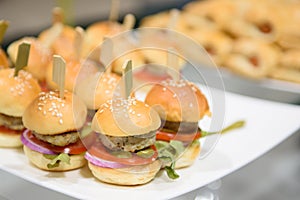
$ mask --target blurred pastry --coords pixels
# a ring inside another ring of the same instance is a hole
[[[282,9],[277,4],[273,4],[265,2],[261,2],[259,3],[255,3],[249,4],[243,13],[236,16],[235,19],[223,24],[223,28],[235,37],[239,38],[240,37],[245,37],[256,38],[264,40],[269,42],[273,42],[277,40],[282,27],[281,24],[282,24],[281,20],[282,20],[280,9]],[[233,15],[236,15],[234,12]]]
[[[273,78],[288,81],[299,83],[300,83],[300,50],[294,49],[290,49],[292,50],[288,50],[282,53],[279,60],[279,65],[270,73],[270,77]]]
[[[239,38],[233,43],[233,47],[232,52],[225,61],[224,64],[227,67],[240,74],[250,78],[259,78],[266,77],[275,67],[278,63],[279,55],[279,50],[274,46],[263,41],[255,39],[245,38]]]
[[[222,66],[222,65],[224,61],[232,50],[232,46],[233,40],[224,33],[220,31],[216,30],[198,30],[200,31],[195,31],[190,33],[189,35],[201,45],[207,52],[211,57],[214,62],[217,66]]]

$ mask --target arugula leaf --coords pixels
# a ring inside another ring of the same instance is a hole
[[[164,169],[166,170],[168,177],[172,179],[176,179],[180,177],[179,176],[175,171],[175,163],[176,159],[180,154],[184,152],[185,148],[182,142],[180,141],[174,140],[169,141],[171,142],[160,141],[156,141],[155,144],[156,148],[158,151],[158,157],[165,166]],[[170,166],[166,166],[170,163],[171,163]]]
[[[59,166],[60,162],[64,162],[68,164],[70,164],[70,156],[68,154],[64,153],[60,153],[59,155],[53,155],[43,154],[43,156],[47,159],[51,160],[47,165],[48,168],[51,169]]]
[[[170,140],[170,145],[176,150],[177,156],[184,152],[185,148],[182,142],[177,140]]]
[[[176,179],[180,177],[175,171],[174,169],[175,167],[175,162],[173,162],[170,166],[166,166],[165,169],[169,178],[174,179]]]

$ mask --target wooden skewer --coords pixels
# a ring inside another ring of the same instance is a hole
[[[101,49],[100,60],[104,65],[106,69],[106,73],[110,73],[111,71],[111,63],[113,60],[113,54],[114,48],[112,39],[108,37],[104,37],[104,40],[101,46]]]
[[[30,49],[30,44],[25,42],[24,42],[19,45],[18,50],[17,58],[15,67],[14,76],[18,76],[19,71],[24,68],[24,67],[28,65],[28,61]]]
[[[126,60],[122,67],[123,71],[122,73],[123,77],[123,96],[126,100],[129,97],[132,89],[133,84],[132,73],[132,61],[130,60]]]
[[[2,43],[4,36],[9,25],[9,22],[5,20],[0,20],[0,45]]]
[[[176,54],[176,50],[172,48],[169,48],[168,51],[167,59],[168,71],[172,78],[176,81],[180,80],[180,76],[179,67],[178,58]]]
[[[132,14],[127,14],[124,18],[123,26],[125,30],[129,30],[133,29],[134,26],[136,22],[135,16]]]
[[[172,9],[170,12],[170,17],[167,27],[169,29],[175,29],[175,28],[177,24],[180,13],[181,12],[177,9]]]
[[[64,98],[65,79],[66,68],[66,64],[64,60],[61,56],[57,55],[54,55],[53,58],[53,66],[52,77],[52,81],[56,83],[58,85],[59,89],[59,96],[60,98]]]
[[[47,40],[43,41],[44,46],[48,47],[49,48],[60,34],[62,33],[63,29],[63,24],[61,23],[56,23],[54,24],[53,24],[51,28],[48,31],[48,36]]]
[[[120,0],[111,0],[111,7],[109,17],[109,21],[113,22],[118,20],[119,16],[119,10],[120,4]]]
[[[64,14],[62,8],[58,7],[55,7],[52,11],[52,24],[58,23],[62,23],[63,25],[64,21]]]
[[[78,26],[75,28],[76,34],[74,44],[75,54],[76,52],[76,58],[80,59],[81,55],[81,53],[84,37],[84,29]]]

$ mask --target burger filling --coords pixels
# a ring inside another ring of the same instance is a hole
[[[165,120],[167,121],[162,120],[161,127],[164,131],[168,132],[183,133],[181,134],[188,133],[195,133],[198,129],[198,122],[176,122]]]
[[[134,152],[138,150],[140,150],[150,146],[154,144],[156,139],[156,131],[151,131],[151,132],[141,135],[120,137],[110,136],[104,135],[99,133],[99,138],[105,147],[106,147],[112,150],[120,150]]]
[[[65,146],[69,144],[77,142],[79,139],[79,133],[75,131],[71,131],[73,132],[68,132],[60,134],[54,135],[45,135],[39,134],[35,132],[33,132],[34,136],[40,140],[44,141],[57,146]]]
[[[23,130],[24,128],[24,126],[22,122],[22,117],[16,117],[3,114],[0,114],[0,126],[4,126],[11,129],[16,130]]]

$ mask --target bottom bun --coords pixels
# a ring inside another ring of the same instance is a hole
[[[88,165],[94,176],[101,181],[104,182],[112,184],[121,185],[139,185],[144,184],[151,181],[154,178],[161,167],[161,161],[157,160],[153,162],[153,163],[145,165],[135,166],[124,168],[113,169],[111,168],[105,168],[91,164],[89,161]]]
[[[42,153],[37,152],[30,149],[26,146],[24,145],[23,149],[25,154],[32,163],[37,167],[43,170],[52,171],[66,171],[75,169],[83,167],[85,165],[86,161],[83,154],[77,155],[69,155],[70,157],[70,164],[69,164],[62,162],[60,163],[58,167],[56,167],[49,169],[47,166],[50,160],[44,157]]]
[[[22,143],[20,139],[21,134],[15,134],[15,133],[13,134],[0,132],[0,147],[21,147],[22,145]]]
[[[192,165],[198,157],[200,153],[200,143],[198,142],[194,142],[189,146],[188,146],[182,155],[176,160],[175,165],[175,169],[178,169],[187,167]]]

